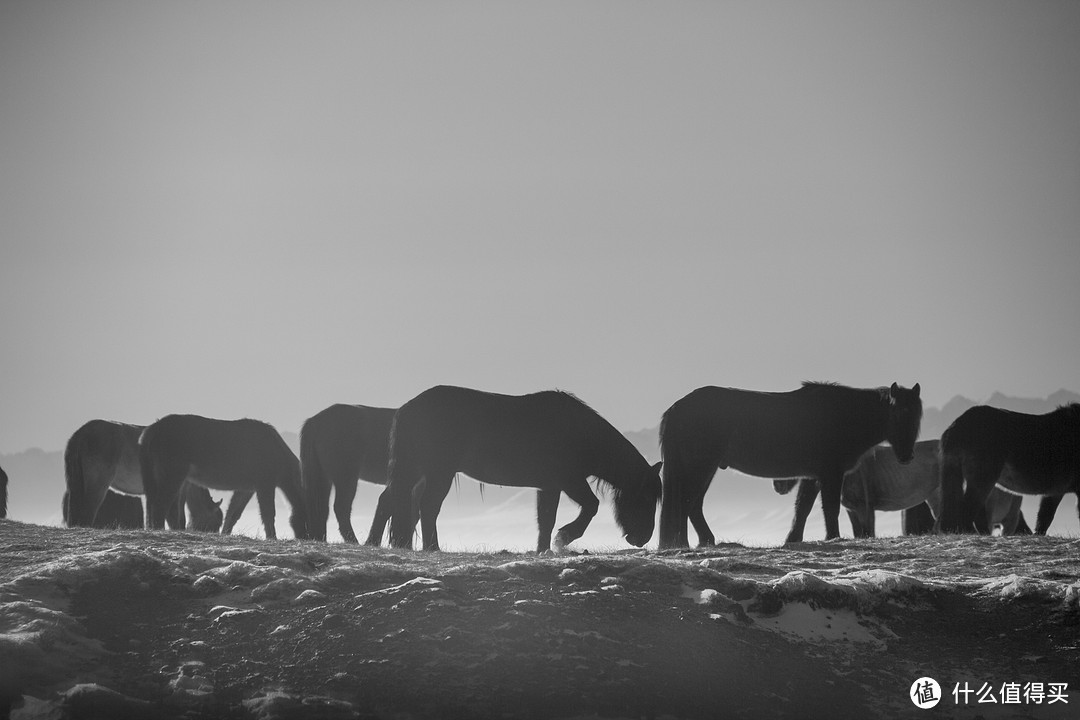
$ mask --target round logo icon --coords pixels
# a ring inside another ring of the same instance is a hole
[[[921,709],[928,709],[937,705],[941,699],[941,688],[937,681],[929,677],[923,677],[916,680],[911,686],[909,696],[914,704]]]

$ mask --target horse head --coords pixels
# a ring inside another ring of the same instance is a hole
[[[659,462],[647,468],[631,485],[616,490],[614,500],[616,522],[624,532],[624,538],[631,544],[637,547],[644,546],[651,538],[654,531],[656,508],[661,496],[660,469],[663,463]]]
[[[218,533],[223,523],[223,513],[221,509],[222,500],[211,501],[206,507],[200,507],[197,511],[192,507],[192,529],[203,532]]]
[[[920,396],[920,386],[917,382],[911,389],[900,386],[894,382],[888,390],[888,420],[886,430],[886,439],[892,447],[898,461],[902,464],[907,464],[913,459],[915,446],[918,437],[922,415],[922,404]]]

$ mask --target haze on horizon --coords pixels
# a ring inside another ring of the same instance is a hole
[[[286,431],[334,401],[395,407],[430,385],[450,383],[515,394],[556,387],[574,392],[624,431],[654,426],[670,403],[702,384],[786,391],[806,379],[860,386],[921,383],[925,404],[939,407],[956,395],[1045,397],[1061,388],[1080,389],[1080,284],[1080,4],[1067,1],[755,2],[287,3],[6,2],[0,14],[0,453],[59,448],[81,423],[99,417],[144,424],[171,412],[263,419]]]

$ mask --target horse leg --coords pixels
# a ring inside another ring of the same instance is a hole
[[[864,523],[862,522],[860,512],[852,509],[848,509],[848,515],[852,528],[853,536],[857,538],[863,538],[867,537]]]
[[[819,484],[815,478],[801,478],[799,482],[794,507],[794,515],[791,528],[785,542],[789,543],[796,542],[802,542],[805,528],[805,523],[812,509],[819,492]]]
[[[840,538],[838,517],[841,505],[841,495],[843,480],[843,472],[839,471],[822,475],[819,480],[822,506],[826,529],[826,540]],[[867,517],[867,523],[871,524],[872,520]]]
[[[96,474],[90,476],[95,480],[90,487],[84,489],[82,496],[81,520],[77,522],[73,521],[71,525],[82,525],[86,527],[93,527],[97,514],[109,491],[109,480],[105,477],[98,478]]]
[[[710,486],[715,473],[711,474],[706,473],[694,487],[695,491],[686,498],[687,504],[686,508],[688,518],[698,537],[698,547],[710,547],[715,545],[715,537],[704,516],[703,508],[704,498]]]
[[[359,544],[351,523],[351,514],[352,506],[357,490],[358,478],[352,478],[335,483],[334,511],[337,520],[340,534],[346,543]]]
[[[186,529],[186,514],[183,496],[182,484],[181,489],[166,516],[166,522],[171,529],[180,530]]]
[[[425,476],[423,486],[419,487],[420,492],[418,505],[422,530],[422,550],[435,551],[440,551],[437,528],[437,518],[443,503],[453,482],[456,473],[445,473],[440,475],[430,476]]]
[[[565,484],[563,490],[569,498],[580,506],[580,511],[577,517],[558,531],[555,540],[555,550],[560,551],[568,544],[581,537],[598,510],[599,502],[585,478],[578,478]]]
[[[906,536],[927,534],[933,531],[935,517],[929,500],[902,511],[902,534]],[[936,506],[940,509],[940,497]]]
[[[171,468],[167,463],[161,463],[149,458],[143,458],[141,464],[146,505],[147,529],[161,529],[165,527],[166,520],[170,513],[175,513],[175,505],[179,504],[180,490],[186,476],[186,469]]]
[[[551,544],[551,537],[556,520],[558,507],[560,501],[561,491],[557,490],[538,490],[536,500],[538,531],[537,552],[542,553],[550,550]]]
[[[381,545],[386,528],[392,514],[392,503],[389,495],[385,490],[379,495],[372,523],[365,544],[369,546],[377,547]]]
[[[965,526],[969,532],[972,525],[979,534],[990,534],[991,530],[987,515],[986,508],[988,498],[995,485],[995,480],[999,473],[995,471],[993,474],[981,473],[973,473],[967,480],[967,486],[964,497],[964,508],[966,517]]]
[[[688,547],[687,524],[692,506],[703,504],[704,494],[716,470],[715,465],[708,469],[693,466],[687,467],[683,463],[672,460],[663,467],[663,494],[661,507],[659,533],[659,549]],[[702,516],[703,529],[711,534]],[[699,542],[703,539],[699,533]]]
[[[271,540],[276,540],[275,517],[276,517],[275,496],[276,487],[270,484],[265,484],[256,490],[256,494],[260,515],[264,528],[266,539]],[[231,502],[229,510],[231,513],[232,507]]]
[[[1051,524],[1056,514],[1057,509],[1063,498],[1063,495],[1047,495],[1041,497],[1037,517],[1036,527],[1034,532],[1038,535],[1046,535]]]
[[[312,539],[326,541],[330,501],[330,490],[331,484],[338,485],[327,479],[324,469],[313,467],[319,460],[311,460],[302,454],[302,485],[306,496],[305,501],[308,513],[308,529]]]
[[[716,472],[716,467],[705,468],[699,467],[676,469],[674,463],[670,469],[665,465],[663,479],[663,496],[660,521],[660,548],[688,547],[687,521],[692,520],[700,546],[712,545],[714,541],[713,533],[704,518],[703,509],[704,497]]]
[[[229,502],[221,529],[221,534],[231,534],[235,526],[254,493],[251,491],[234,491]]]
[[[872,509],[867,511],[863,526],[864,535],[863,533],[862,538],[876,538],[876,511]]]

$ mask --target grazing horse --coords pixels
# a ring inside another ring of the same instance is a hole
[[[857,389],[835,384],[805,383],[799,389],[787,392],[760,392],[710,386],[698,388],[676,402],[664,413],[659,434],[664,467],[664,492],[660,528],[660,548],[686,547],[688,518],[693,523],[701,546],[713,545],[714,536],[703,516],[703,498],[717,470],[731,468],[749,475],[772,478],[814,477],[820,484],[827,539],[839,537],[838,519],[844,474],[853,467],[866,450],[887,440],[901,463],[911,462],[923,412],[918,383],[909,389],[896,385],[874,389]],[[796,505],[796,516],[787,542],[799,542],[817,491],[817,484],[807,483],[808,490]]]
[[[458,387],[438,386],[421,393],[397,410],[391,431],[388,494],[392,509],[391,542],[396,547],[411,548],[415,524],[414,493],[419,511],[425,550],[439,550],[436,519],[456,473],[461,472],[483,483],[537,488],[538,551],[549,550],[561,491],[581,507],[579,515],[556,533],[555,546],[559,549],[581,537],[600,505],[587,480],[592,476],[613,489],[614,515],[628,542],[640,547],[651,539],[661,488],[658,466],[650,466],[629,440],[591,408],[571,394],[553,390],[515,397]]]
[[[854,468],[845,474],[840,503],[848,512],[854,536],[858,538],[875,537],[875,511],[903,511],[925,505],[931,514],[930,526],[940,511],[941,502],[938,439],[916,442],[913,459],[908,465],[901,465],[887,446],[877,445],[865,453]],[[986,508],[990,525],[1001,524],[1003,534],[1030,534],[1030,530],[1024,522],[1020,510],[1022,498],[1007,492],[995,489],[988,499]],[[797,482],[800,486],[800,495],[805,494],[802,484],[818,482],[811,477],[797,480],[774,480],[774,489],[785,495]]]
[[[91,420],[75,431],[67,443],[64,454],[66,485],[63,502],[64,523],[72,527],[107,527],[111,522],[99,516],[112,488],[127,496],[144,494],[143,478],[139,465],[139,436],[145,427],[103,420]],[[170,508],[169,522],[171,527],[183,529],[186,524],[184,505],[191,511],[193,529],[216,533],[222,525],[221,501],[214,501],[205,489],[185,485],[182,502]],[[142,510],[140,502],[138,527],[142,527]],[[129,519],[123,524],[126,528],[133,520]]]
[[[301,474],[308,514],[308,529],[312,539],[325,540],[331,486],[334,490],[334,510],[341,536],[345,542],[358,543],[350,518],[359,479],[382,485],[387,484],[388,445],[395,409],[370,407],[359,405],[334,404],[305,421],[300,431],[300,456]],[[389,504],[381,494],[366,544],[379,545],[390,514]]]
[[[165,513],[175,501],[185,479],[201,487],[255,494],[267,539],[275,539],[275,488],[281,488],[292,507],[290,523],[297,539],[307,539],[307,524],[298,460],[275,429],[268,424],[255,420],[221,420],[192,415],[169,415],[148,426],[142,433],[139,444],[139,455],[147,501],[147,526],[156,529],[163,527]],[[229,509],[230,516],[236,499],[236,494]]]
[[[985,513],[978,512],[995,485],[1014,493],[1060,496],[1068,492],[1080,493],[1080,403],[1072,403],[1042,415],[1033,415],[981,405],[967,410],[946,429],[941,438],[942,463],[941,482],[943,496],[942,513],[938,520],[938,529],[947,532],[966,532],[973,524],[978,531],[987,532]],[[1046,502],[1040,508],[1037,528],[1045,531],[1050,519],[1044,517]],[[1051,500],[1049,505],[1056,509],[1057,502]]]
[[[8,477],[1,467],[0,470],[0,519],[6,518],[7,514],[8,484]]]

